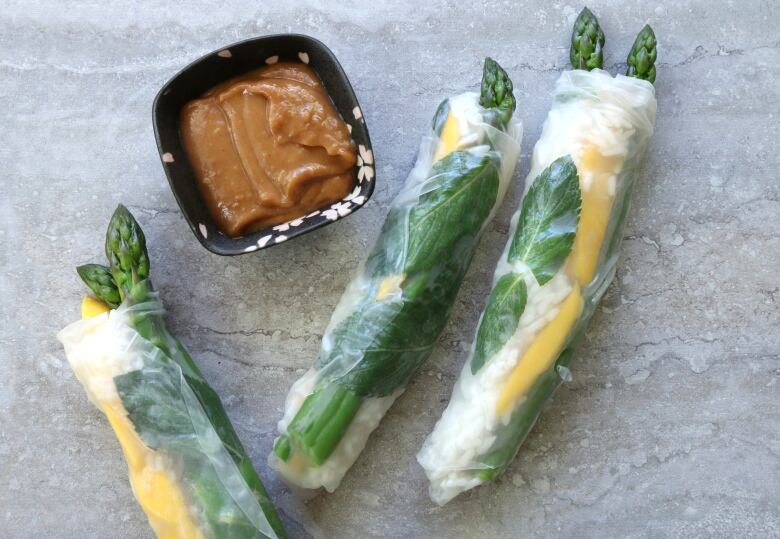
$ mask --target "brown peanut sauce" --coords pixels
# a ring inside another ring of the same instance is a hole
[[[181,135],[202,194],[217,225],[225,234],[234,237],[300,217],[316,209],[345,197],[353,187],[356,151],[347,126],[338,113],[321,81],[311,68],[301,63],[284,62],[255,70],[220,84],[185,105],[181,113]]]

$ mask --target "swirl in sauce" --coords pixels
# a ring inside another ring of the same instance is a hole
[[[316,73],[305,64],[284,62],[258,69],[220,84],[184,106],[181,115],[181,135],[202,194],[217,225],[226,234],[233,237],[288,221],[345,197],[354,186],[355,147],[348,130]]]

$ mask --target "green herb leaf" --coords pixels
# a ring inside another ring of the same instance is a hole
[[[181,376],[177,367],[171,362],[153,359],[142,369],[129,372],[115,377],[114,381],[121,400],[136,431],[148,447],[156,450],[182,444],[185,440],[194,441],[195,432],[181,390]]]
[[[527,297],[527,291],[523,274],[509,273],[500,278],[491,292],[477,333],[475,352],[471,362],[471,371],[474,375],[485,363],[489,358],[501,349],[517,329],[518,322],[525,308]]]
[[[433,164],[429,178],[432,188],[420,196],[419,200],[409,212],[407,250],[404,262],[403,272],[408,273],[432,268],[441,263],[445,257],[454,256],[462,244],[472,246],[496,201],[499,185],[499,167],[491,156],[478,157],[468,152],[458,151],[450,154]]]
[[[449,311],[477,244],[481,229],[488,218],[498,195],[498,167],[489,156],[478,157],[466,152],[455,152],[433,164],[429,182],[436,182],[410,208],[402,206],[391,212],[365,267],[372,284],[360,305],[332,331],[332,344],[318,361],[317,367],[325,369],[323,376],[362,397],[388,395],[404,384],[428,357],[449,316]],[[376,293],[385,276],[404,276],[401,286],[402,294],[376,301]]]
[[[324,369],[323,376],[362,397],[371,396],[386,396],[405,383],[428,357],[448,318],[449,304],[455,295],[449,289],[452,274],[442,273],[414,298],[399,297],[380,301],[367,300],[338,326],[332,333],[333,346],[319,360],[318,367]]]
[[[571,251],[578,224],[581,205],[581,197],[577,169],[571,157],[567,155],[556,160],[535,179],[524,199],[517,229],[509,250],[508,258],[510,262],[523,262],[530,267],[539,284],[543,285],[553,277]]]

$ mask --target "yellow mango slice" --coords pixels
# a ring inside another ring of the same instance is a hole
[[[90,296],[87,296],[83,298],[81,306],[81,315],[82,319],[92,318],[109,311],[110,307],[100,300]]]
[[[100,408],[106,416],[122,448],[127,463],[131,485],[136,498],[147,516],[148,520],[158,539],[202,539],[203,536],[189,513],[183,492],[164,470],[153,465],[162,460],[161,456],[146,446],[137,434],[127,416],[126,410],[118,400],[99,402]],[[106,303],[91,297],[85,297],[82,303],[82,319],[92,318],[110,310]]]
[[[443,158],[450,153],[456,150],[461,137],[459,122],[458,118],[450,112],[441,131],[439,143],[433,162],[435,162]]]
[[[128,467],[130,480],[135,496],[147,517],[158,539],[201,538],[202,534],[190,516],[183,492],[164,470],[155,467],[152,463],[156,460],[161,460],[155,451],[148,448],[138,436],[120,403],[100,405],[108,419],[123,450]]]
[[[562,302],[559,312],[539,333],[527,350],[510,375],[499,397],[497,404],[497,412],[499,416],[512,406],[522,396],[526,393],[543,373],[550,369],[562,350],[565,341],[579,317],[583,306],[583,301],[579,286],[575,284],[574,288],[567,298]]]
[[[375,299],[379,302],[391,295],[402,292],[400,287],[406,278],[406,274],[400,274],[386,277],[380,282]]]
[[[578,159],[577,167],[580,180],[582,203],[579,223],[568,265],[569,270],[580,286],[585,287],[593,280],[611,213],[614,198],[614,186],[610,187],[622,159],[618,157],[604,157],[595,145],[590,145]]]

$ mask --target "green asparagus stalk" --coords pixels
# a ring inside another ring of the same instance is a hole
[[[605,36],[601,29],[596,16],[585,6],[575,21],[571,38],[570,61],[574,69],[591,70],[597,68],[601,69],[603,65],[603,48],[605,44]]]
[[[209,537],[253,538],[258,536],[276,538],[285,537],[281,522],[228,417],[218,396],[207,383],[186,349],[167,329],[163,318],[162,305],[149,280],[149,262],[144,234],[131,213],[120,204],[109,222],[105,248],[110,267],[91,265],[79,267],[78,273],[98,297],[116,302],[115,291],[130,314],[130,325],[145,339],[154,345],[159,352],[144,358],[144,368],[114,377],[114,382],[128,416],[144,443],[153,450],[162,450],[179,462],[184,485],[189,493],[188,501]],[[244,485],[227,484],[218,466],[226,464],[218,455],[225,455],[233,462]],[[260,508],[262,516],[235,500],[236,489],[240,492],[250,491]],[[209,439],[207,449],[202,446],[204,433],[215,433],[221,446],[214,446],[214,440]]]
[[[627,58],[627,76],[638,78],[654,83],[656,78],[655,62],[657,58],[657,46],[656,37],[652,29],[649,25],[645,25],[637,36]]]

